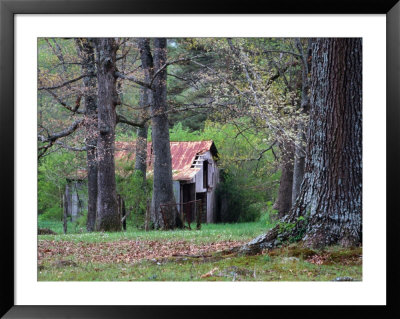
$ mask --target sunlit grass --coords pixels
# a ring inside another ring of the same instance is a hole
[[[84,229],[82,233],[62,234],[62,223],[44,222],[39,222],[39,228],[48,228],[58,233],[58,235],[38,235],[39,239],[48,240],[67,241],[103,242],[134,239],[135,240],[158,240],[179,241],[183,240],[197,243],[217,241],[228,240],[249,240],[256,236],[261,234],[270,228],[266,225],[255,222],[251,223],[229,224],[203,224],[200,231],[195,229],[191,230],[157,231],[152,230],[147,232],[133,227],[128,228],[127,232],[115,232],[111,233],[99,232],[87,233]]]

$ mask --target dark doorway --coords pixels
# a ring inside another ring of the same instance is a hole
[[[203,188],[207,189],[208,187],[208,161],[206,160],[204,161],[203,162]]]
[[[201,215],[201,223],[207,223],[207,192],[203,192],[205,193],[198,193],[196,194],[196,198],[197,200],[201,200],[201,207],[200,205],[201,212],[199,212]]]
[[[182,201],[183,205],[182,209],[184,220],[185,220],[190,223],[194,220],[195,214],[195,202],[191,202],[195,200],[195,186],[194,182],[189,184],[183,184],[182,187]]]

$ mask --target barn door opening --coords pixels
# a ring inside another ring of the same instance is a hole
[[[189,184],[183,184],[182,187],[182,209],[184,220],[188,221],[189,223],[193,221],[195,217],[195,203],[193,202],[196,198],[195,197],[195,186],[194,182]]]
[[[207,192],[202,192],[204,193],[198,193],[196,194],[196,198],[197,200],[201,200],[201,211],[199,212],[201,215],[201,223],[207,223]]]
[[[209,161],[205,160],[203,162],[203,188],[207,189],[208,187],[208,162]]]

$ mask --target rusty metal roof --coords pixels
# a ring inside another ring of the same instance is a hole
[[[173,180],[191,180],[199,170],[199,168],[191,168],[196,156],[205,153],[213,148],[212,152],[213,152],[215,156],[216,150],[215,146],[212,140],[205,141],[175,142],[170,142],[171,156],[172,162]],[[131,142],[115,142],[115,156],[116,160],[134,161],[135,157],[136,140]],[[147,145],[147,161],[148,171],[151,172],[153,168],[154,157],[152,153],[151,141]]]

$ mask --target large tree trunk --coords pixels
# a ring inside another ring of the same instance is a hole
[[[362,114],[362,39],[338,39],[319,39],[313,50],[313,61],[311,91],[311,98],[312,112],[310,120],[310,128],[304,187],[303,193],[296,207],[297,215],[310,212],[309,222],[304,239],[308,245],[319,246],[338,244],[345,246],[361,244],[362,226]]]
[[[257,238],[240,249],[244,252],[256,252],[263,248],[275,246],[279,242],[275,239],[286,240],[296,238],[301,238],[307,246],[320,247],[336,244],[347,246],[360,245],[362,240],[362,103],[362,44],[361,39],[350,38],[324,38],[318,40],[313,47],[313,56],[311,91],[311,106],[305,174],[300,193],[295,205],[288,216],[281,221],[285,223],[293,223],[297,226],[291,231],[280,231],[278,226],[268,233]],[[306,221],[299,219],[300,215],[304,217]]]
[[[167,78],[166,67],[158,73],[153,83],[153,102],[151,106],[152,124],[152,142],[154,161],[154,172],[152,210],[152,217],[155,228],[163,227],[166,229],[172,229],[181,225],[174,198],[172,179],[172,170],[168,118],[166,113],[167,109],[167,95],[166,82]],[[156,38],[154,41],[154,66],[155,70],[159,70],[166,63],[167,53],[167,42],[165,38]]]
[[[135,162],[135,169],[141,172],[143,176],[144,183],[144,187],[145,185],[147,165],[147,145],[148,125],[147,123],[142,127],[138,127],[137,130],[136,155]],[[150,83],[153,76],[153,59],[151,54],[150,45],[150,40],[146,38],[147,39],[139,39],[138,45],[140,51],[142,67],[144,73],[145,81],[148,83]],[[140,93],[140,98],[141,116],[142,120],[148,116],[148,112],[149,108],[152,103],[152,94],[150,89],[142,87]]]
[[[98,195],[96,229],[102,231],[121,231],[121,218],[118,213],[115,173],[114,151],[115,145],[116,105],[119,104],[116,88],[115,68],[116,56],[116,46],[114,38],[101,38],[96,40],[97,62],[98,105],[98,126],[99,134],[97,142],[98,162]]]
[[[87,149],[87,166],[88,188],[88,206],[87,223],[86,227],[89,232],[94,231],[95,229],[97,206],[97,192],[98,185],[97,176],[98,172],[97,165],[97,153],[96,149],[98,136],[98,126],[96,96],[96,79],[93,77],[86,77],[83,79],[85,90],[84,98],[85,104],[85,121],[86,133],[85,142]],[[95,74],[96,69],[95,64],[95,56],[92,42],[88,39],[76,39],[77,43],[78,51],[82,61],[82,74]]]
[[[278,210],[278,218],[281,218],[287,214],[290,210],[292,206],[292,196],[293,178],[293,174],[294,162],[293,164],[294,156],[294,146],[291,141],[287,141],[282,144],[281,149],[281,173],[280,184],[278,192],[278,196],[277,200],[274,205],[274,209]]]

